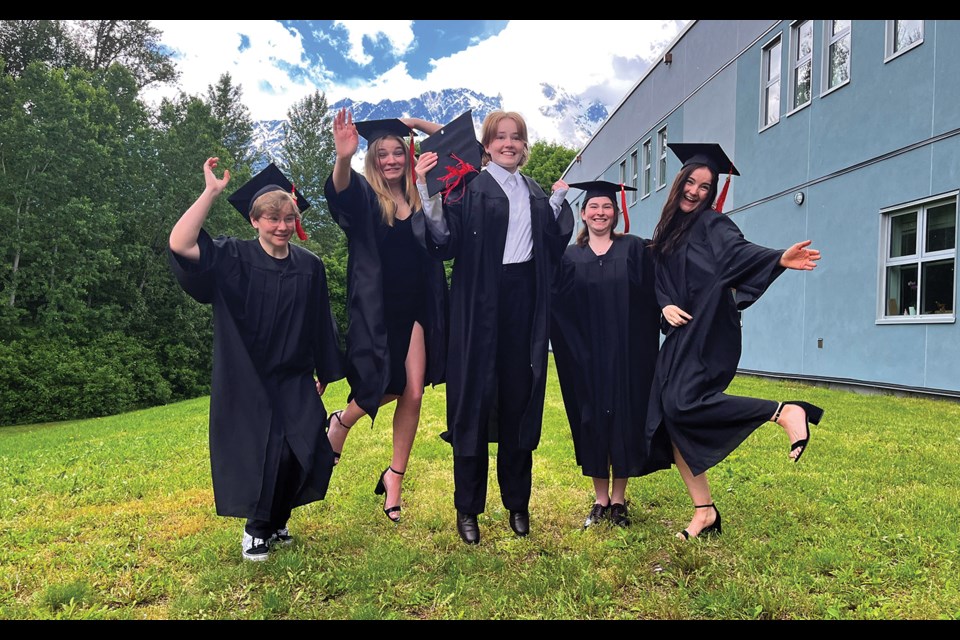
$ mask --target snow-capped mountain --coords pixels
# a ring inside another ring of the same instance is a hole
[[[330,105],[331,112],[346,106],[351,110],[355,121],[401,117],[418,117],[432,122],[448,123],[466,111],[471,110],[478,139],[483,120],[489,112],[502,108],[502,97],[485,95],[465,88],[426,92],[408,100],[385,100],[375,103],[342,100]],[[544,103],[539,109],[536,128],[531,125],[530,136],[532,140],[545,139],[574,148],[581,148],[608,115],[607,107],[597,100],[589,101],[561,89],[541,82]],[[255,122],[254,144],[265,159],[262,163],[282,159],[283,120]],[[367,144],[361,138],[359,160]]]

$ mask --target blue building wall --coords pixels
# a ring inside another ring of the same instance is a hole
[[[666,124],[670,142],[717,141],[724,147],[743,175],[734,178],[724,209],[752,242],[781,249],[808,237],[824,254],[819,267],[810,273],[787,271],[743,317],[744,349],[740,368],[773,374],[960,393],[960,329],[951,315],[946,322],[907,320],[902,323],[878,322],[883,309],[882,210],[960,189],[960,100],[960,21],[925,20],[923,43],[885,62],[885,20],[852,20],[849,84],[823,92],[824,20],[813,21],[813,71],[810,103],[792,113],[789,108],[791,21],[696,21],[670,45],[671,64],[660,63],[648,72],[602,128],[603,150],[589,142],[564,177],[568,182],[601,178],[619,182],[619,164],[651,137],[655,148],[657,129]],[[760,129],[762,48],[779,34],[782,42],[780,122]],[[630,209],[633,234],[651,236],[668,189],[655,189]],[[669,153],[666,173],[670,181],[680,168],[678,159]],[[797,191],[805,195],[802,205],[793,200]],[[954,308],[958,299],[954,280]]]

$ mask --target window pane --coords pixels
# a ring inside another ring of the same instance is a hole
[[[929,252],[952,249],[955,245],[956,203],[948,203],[928,209],[925,252]]]
[[[954,259],[924,263],[922,267],[922,314],[933,314],[952,313],[954,308],[953,302],[954,290]]]
[[[802,105],[810,101],[811,62],[807,61],[797,68],[796,73],[796,77],[794,107]]]
[[[850,20],[832,20],[832,35],[837,35],[850,28],[851,22]]]
[[[891,220],[890,248],[889,257],[893,258],[897,257],[915,255],[917,251],[916,243],[917,239],[917,212],[912,212],[907,214],[895,216]]]
[[[847,35],[831,45],[829,53],[830,59],[829,88],[831,88],[849,80],[850,35]]]
[[[797,59],[798,61],[810,55],[812,51],[813,42],[812,33],[812,25],[810,21],[807,21],[798,27],[798,34],[799,36],[797,52]]]
[[[888,298],[886,315],[916,315],[917,293],[917,264],[891,266],[887,268],[887,288]]]
[[[767,82],[779,78],[781,62],[781,46],[779,42],[768,51]]]
[[[923,24],[923,20],[894,20],[895,25],[894,52],[898,51],[914,43],[922,38]]]
[[[778,80],[770,86],[766,91],[765,97],[766,113],[766,117],[765,121],[768,126],[779,121],[779,117],[780,109],[779,105],[780,93],[780,84]]]

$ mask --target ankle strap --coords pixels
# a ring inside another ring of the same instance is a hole
[[[715,504],[713,503],[709,503],[711,504],[703,505],[694,505],[696,509],[697,508],[708,508],[715,507]]]
[[[783,402],[779,402],[775,413],[772,420],[775,423],[777,423],[781,414],[782,410],[785,405],[785,403]]]
[[[405,472],[401,472],[396,470],[391,466],[388,466],[388,469],[394,473],[398,475],[403,476]]]

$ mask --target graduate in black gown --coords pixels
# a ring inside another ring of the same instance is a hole
[[[549,330],[550,289],[556,268],[572,233],[573,215],[564,198],[566,189],[554,184],[553,196],[548,197],[536,182],[518,172],[529,155],[526,121],[516,112],[489,112],[482,125],[483,169],[461,192],[438,203],[439,196],[425,200],[424,211],[430,233],[430,250],[441,259],[454,259],[450,295],[450,337],[447,367],[447,432],[442,436],[452,444],[454,457],[454,497],[459,535],[466,544],[477,544],[480,539],[477,517],[485,508],[488,469],[488,442],[497,442],[497,473],[502,503],[509,512],[510,526],[518,536],[530,533],[529,507],[532,479],[532,454],[540,439],[546,377]],[[439,160],[436,152],[424,152],[418,165],[418,188],[425,189],[426,174]]]
[[[333,218],[345,232],[348,243],[348,283],[347,378],[351,389],[346,408],[329,416],[328,436],[338,462],[350,428],[365,414],[375,419],[379,407],[395,400],[392,459],[377,481],[375,493],[384,495],[383,513],[394,522],[400,521],[402,483],[419,423],[422,396],[425,385],[443,383],[446,353],[446,320],[447,290],[443,263],[428,254],[423,241],[415,236],[414,215],[422,206],[414,181],[412,150],[405,141],[413,126],[429,134],[441,127],[417,118],[374,120],[354,123],[350,112],[342,108],[334,117],[333,132],[337,155],[333,171],[325,185],[325,195]],[[360,134],[369,142],[362,175],[351,169],[351,161],[358,148]]]
[[[286,524],[293,508],[325,497],[332,466],[332,451],[323,430],[326,412],[320,396],[328,383],[343,378],[342,356],[330,307],[325,269],[320,257],[290,242],[292,233],[302,234],[299,218],[308,204],[272,163],[229,198],[257,231],[257,239],[245,240],[221,236],[214,240],[202,227],[212,205],[229,182],[229,170],[220,179],[213,174],[219,159],[214,157],[204,162],[205,190],[174,226],[169,237],[170,266],[183,289],[198,302],[213,304],[214,336],[209,435],[214,495],[218,515],[247,518],[241,548],[246,560],[266,560],[271,546],[293,542]]]
[[[803,401],[777,401],[728,395],[724,392],[735,375],[741,352],[741,334],[738,312],[752,305],[785,269],[813,270],[821,256],[808,239],[781,251],[749,243],[729,217],[712,208],[720,173],[740,175],[718,144],[668,144],[684,165],[671,188],[651,242],[656,264],[656,294],[663,315],[665,337],[660,351],[651,392],[646,434],[652,465],[669,466],[669,450],[693,501],[695,513],[688,527],[676,535],[685,539],[721,531],[720,515],[711,497],[705,471],[725,458],[759,426],[770,420],[782,426],[790,439],[790,458],[797,462],[809,444],[809,423],[818,424],[823,410]]]
[[[616,193],[634,189],[603,181],[569,184],[586,191],[579,214],[584,224],[575,241],[566,249],[557,274],[552,309],[553,323],[551,339],[563,400],[572,434],[577,463],[592,480],[596,499],[585,521],[584,528],[606,518],[619,527],[630,525],[625,496],[628,479],[648,473],[644,431],[650,387],[658,352],[660,310],[655,298],[653,261],[644,238],[615,231],[620,213]]]

